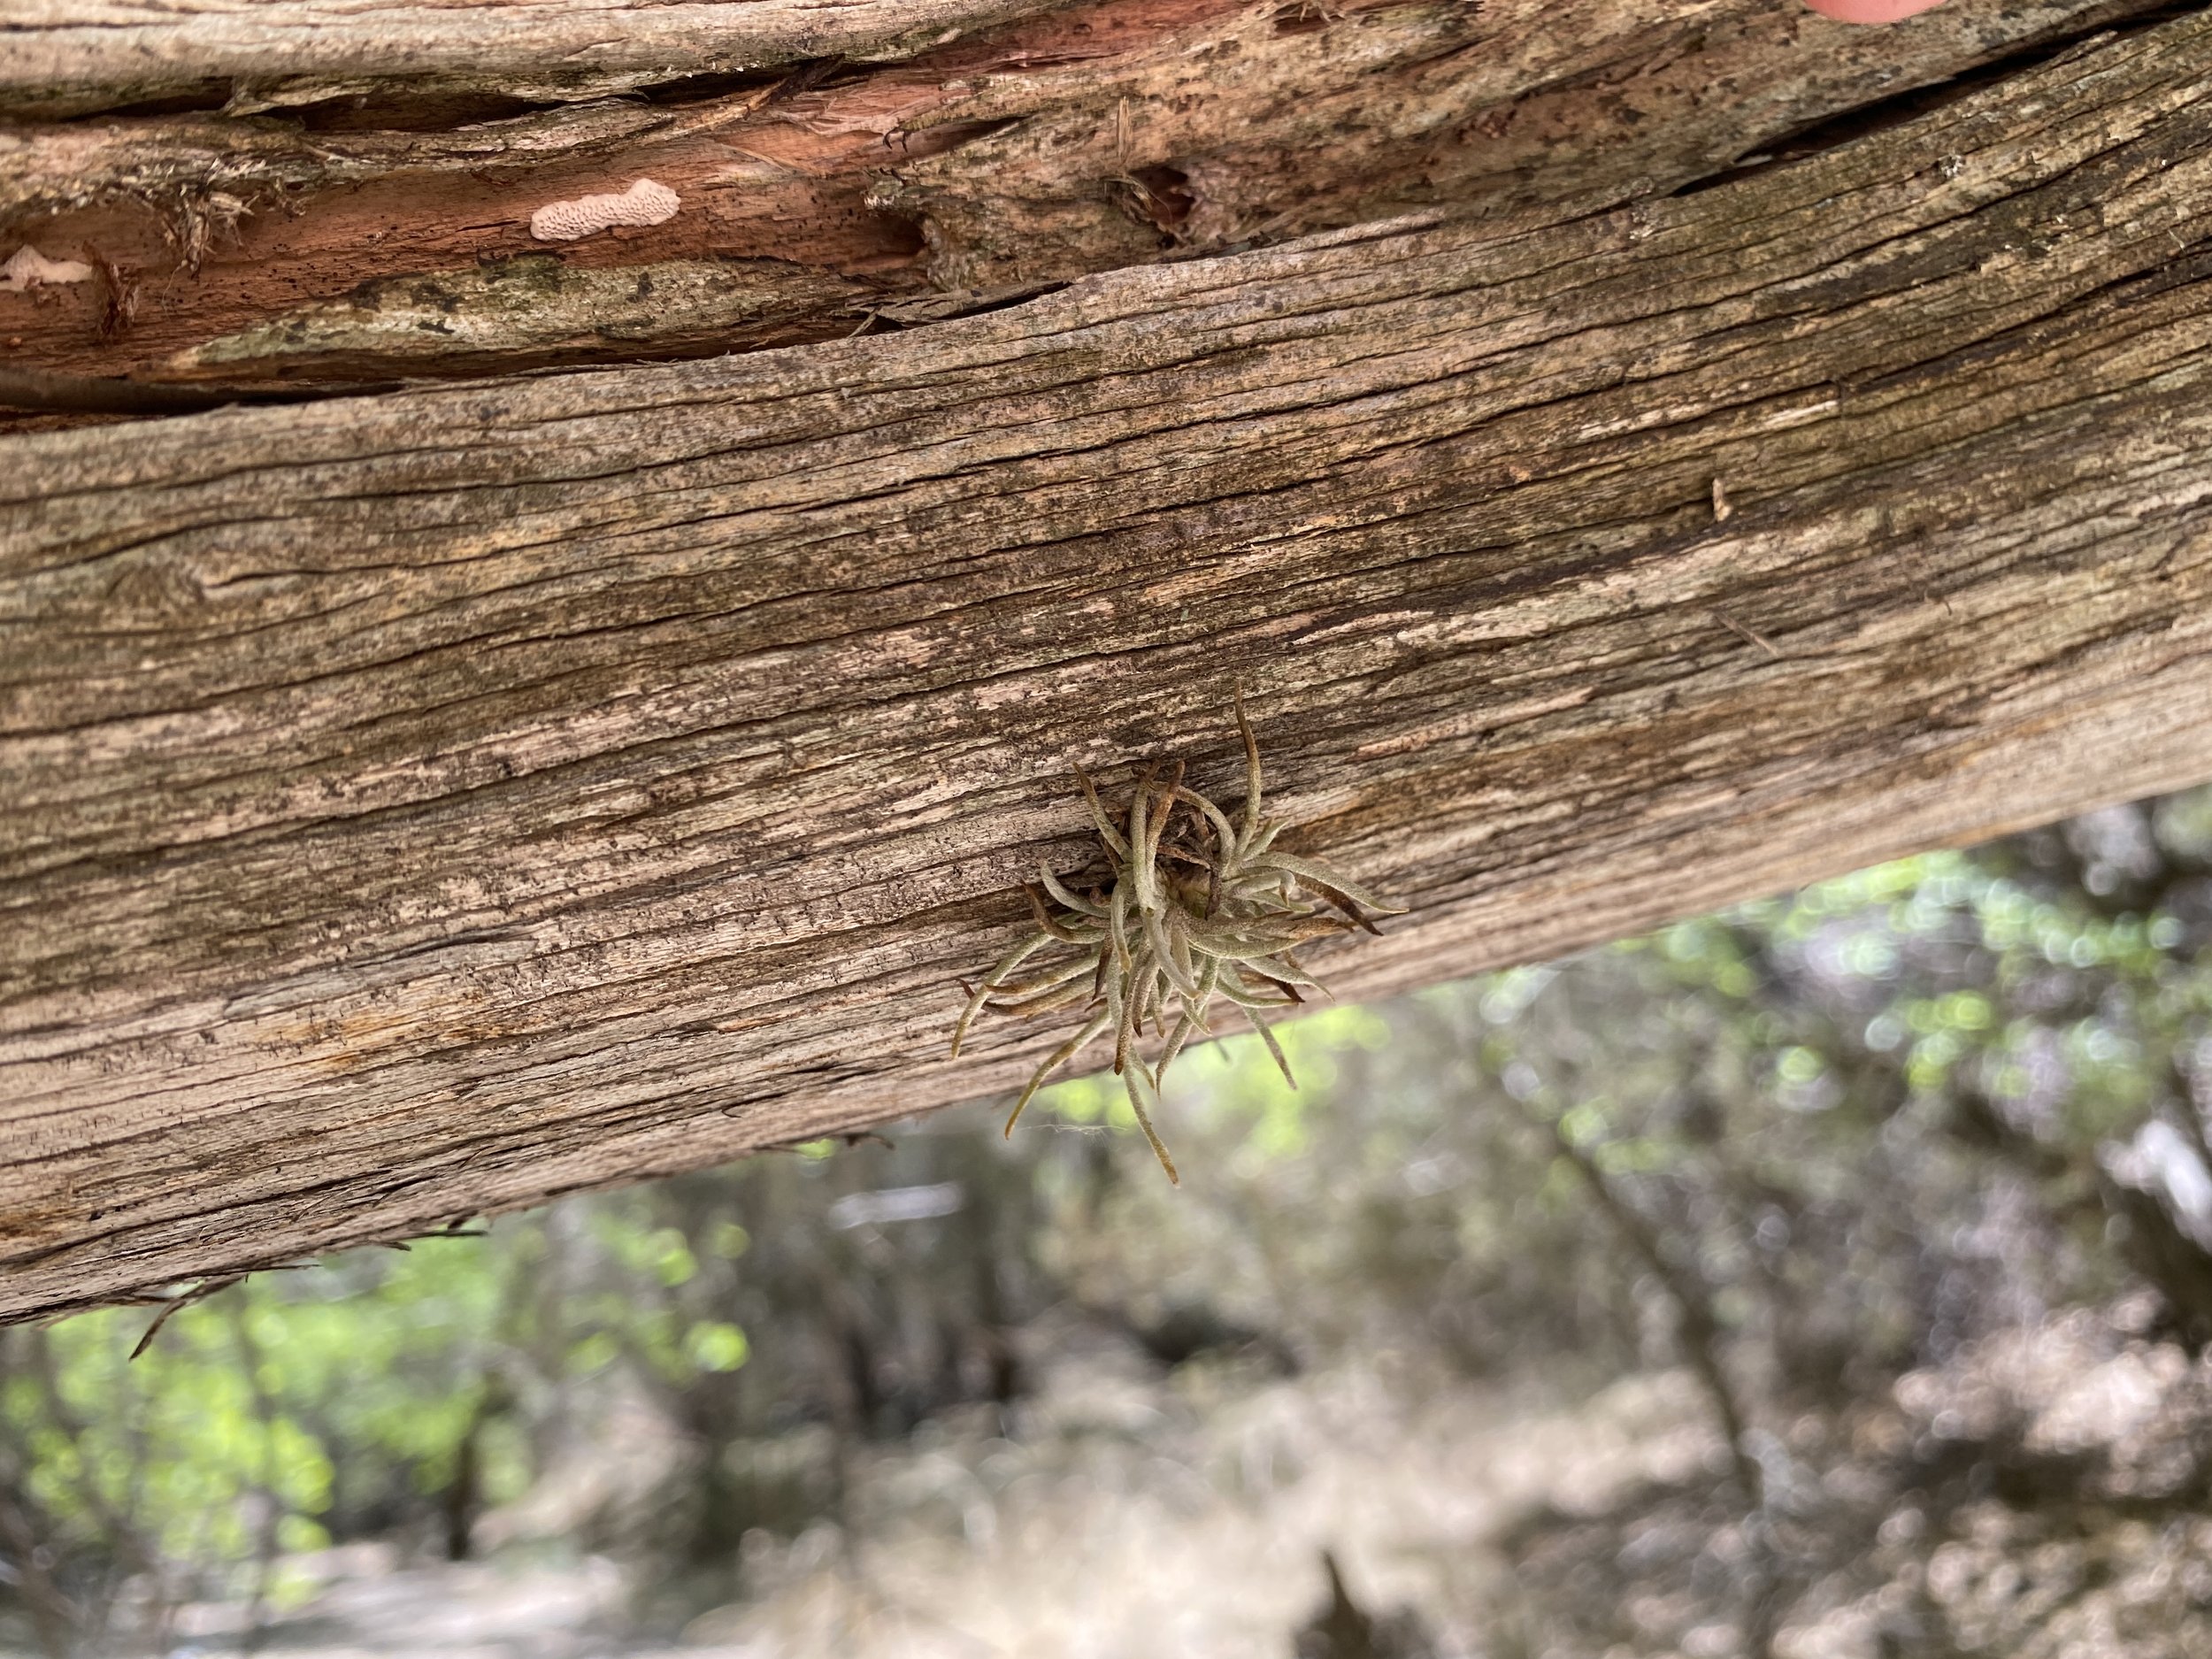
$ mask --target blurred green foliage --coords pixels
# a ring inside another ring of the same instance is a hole
[[[1696,1317],[1711,1317],[1746,1396],[1765,1403],[1861,1394],[2019,1314],[2149,1281],[2193,1340],[2212,1333],[2189,1217],[2120,1154],[2154,1119],[2202,1155],[2212,974],[2212,795],[2200,792],[1966,851],[1929,853],[1553,964],[1501,972],[1373,1008],[1324,1008],[1282,1029],[1296,1090],[1248,1036],[1192,1051],[1169,1076],[1163,1128],[1188,1155],[1181,1193],[1156,1178],[1118,1088],[1094,1077],[1049,1089],[1010,1144],[985,1108],[902,1127],[894,1147],[830,1143],[497,1221],[483,1235],[431,1239],[256,1278],[180,1310],[134,1363],[148,1310],[115,1310],[0,1334],[0,1551],[17,1564],[0,1612],[96,1649],[104,1621],[211,1593],[284,1600],[283,1560],[334,1540],[394,1538],[411,1549],[465,1554],[484,1515],[514,1503],[626,1403],[649,1409],[692,1449],[631,1525],[677,1563],[719,1558],[752,1526],[791,1530],[840,1503],[837,1439],[903,1433],[940,1410],[1010,1409],[1024,1393],[1021,1329],[1055,1307],[1119,1326],[1171,1363],[1195,1345],[1262,1342],[1279,1362],[1418,1344],[1474,1372],[1545,1365],[1592,1378],[1677,1357]]]

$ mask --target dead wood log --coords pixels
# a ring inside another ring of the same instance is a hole
[[[1234,797],[1228,702],[1240,680],[1302,844],[1412,903],[1413,915],[1321,965],[1360,995],[1560,951],[1877,859],[2212,775],[2212,20],[2194,13],[2006,79],[1912,121],[1684,196],[1480,226],[1402,219],[1248,254],[1117,272],[980,318],[800,349],[0,440],[0,1314],[20,1317],[724,1158],[1007,1087],[1054,1033],[992,1024],[972,1061],[943,1060],[957,990],[1020,926],[1019,879],[1086,856],[1068,772],[1186,754],[1201,785]]]

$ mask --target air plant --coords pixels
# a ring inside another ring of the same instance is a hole
[[[1110,819],[1089,776],[1077,770],[1106,865],[1104,880],[1063,879],[1041,863],[1039,884],[1024,883],[1037,926],[972,987],[951,1041],[956,1058],[972,1022],[984,1009],[1027,1018],[1076,1010],[1081,1024],[1032,1075],[1004,1125],[1008,1136],[1043,1082],[1094,1038],[1113,1033],[1113,1071],[1121,1077],[1134,1116],[1171,1182],[1179,1178],[1148,1112],[1167,1068],[1194,1035],[1211,1035],[1206,1015],[1218,999],[1242,1010],[1293,1088],[1296,1080],[1265,1014],[1302,1004],[1305,990],[1325,991],[1298,962],[1297,950],[1316,940],[1359,929],[1376,932],[1369,916],[1403,912],[1315,862],[1273,849],[1286,820],[1264,818],[1259,752],[1239,696],[1235,713],[1247,758],[1247,796],[1238,823],[1183,781],[1184,765],[1141,770],[1125,820]],[[1165,1039],[1157,1061],[1148,1067],[1136,1049],[1148,1030]]]

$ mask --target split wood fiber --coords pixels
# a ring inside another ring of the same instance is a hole
[[[0,442],[0,1310],[26,1317],[885,1120],[1014,1084],[1058,1033],[994,1021],[956,1065],[943,1056],[960,992],[1026,925],[1020,879],[1086,856],[1086,815],[1068,774],[1187,755],[1194,785],[1233,804],[1240,763],[1229,714],[1240,680],[1289,837],[1414,912],[1314,964],[1341,994],[1368,995],[1565,950],[1885,857],[2212,776],[2212,24],[2193,14],[2010,77],[1905,125],[1683,197],[1483,227],[1400,220],[1237,257],[1110,273],[1026,303],[930,328],[697,364],[596,372],[24,436]]]

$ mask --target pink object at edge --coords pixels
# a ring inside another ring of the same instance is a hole
[[[1806,0],[1806,4],[1821,14],[1847,23],[1874,25],[1893,23],[1926,11],[1942,4],[1942,0]]]

